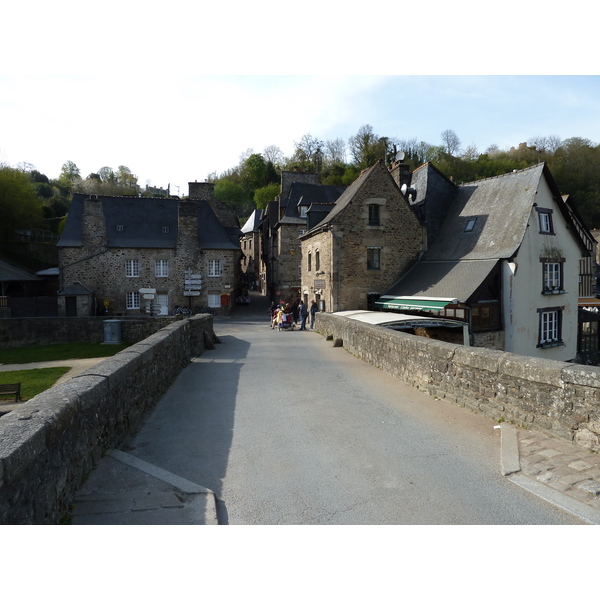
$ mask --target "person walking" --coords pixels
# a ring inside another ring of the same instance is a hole
[[[319,310],[317,304],[315,300],[312,300],[310,310],[310,330],[314,329],[315,315]]]
[[[300,300],[300,302],[298,306],[298,310],[301,323],[300,330],[302,330],[306,331],[306,322],[308,314],[308,312],[306,306],[302,300]]]

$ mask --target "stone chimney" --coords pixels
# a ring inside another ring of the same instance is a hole
[[[410,188],[411,178],[410,168],[408,164],[402,161],[395,161],[390,168],[390,172],[394,180],[400,189],[405,184]]]
[[[205,182],[199,182],[189,182],[189,200],[210,200],[214,198],[214,189],[215,185],[213,183]]]

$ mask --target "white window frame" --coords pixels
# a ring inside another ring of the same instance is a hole
[[[126,277],[131,278],[139,277],[139,259],[129,259],[125,261],[125,271]]]
[[[169,277],[169,265],[167,259],[155,259],[155,277]]]
[[[538,309],[540,314],[539,321],[539,334],[538,347],[551,347],[563,345],[562,336],[562,317],[563,307],[553,307],[546,309]]]
[[[207,271],[208,277],[221,277],[223,272],[222,265],[222,261],[219,259],[209,259],[207,262]]]
[[[560,289],[561,285],[561,269],[562,263],[556,262],[545,262],[544,265],[544,289],[547,289],[551,290],[556,289]]]
[[[126,292],[126,309],[131,310],[136,309],[140,309],[140,292]]]
[[[210,308],[220,308],[221,306],[221,297],[220,293],[210,293],[210,291],[207,295],[207,300],[209,309]]]

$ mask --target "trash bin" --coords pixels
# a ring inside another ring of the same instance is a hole
[[[104,320],[104,344],[116,344],[121,343],[121,320]]]

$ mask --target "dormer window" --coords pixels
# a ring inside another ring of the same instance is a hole
[[[469,219],[465,227],[464,232],[472,232],[474,228],[477,221],[477,217],[475,217]]]
[[[554,235],[554,231],[552,215],[553,213],[552,209],[548,209],[544,208],[536,207],[536,210],[538,214],[539,222],[540,234],[547,235]]]

